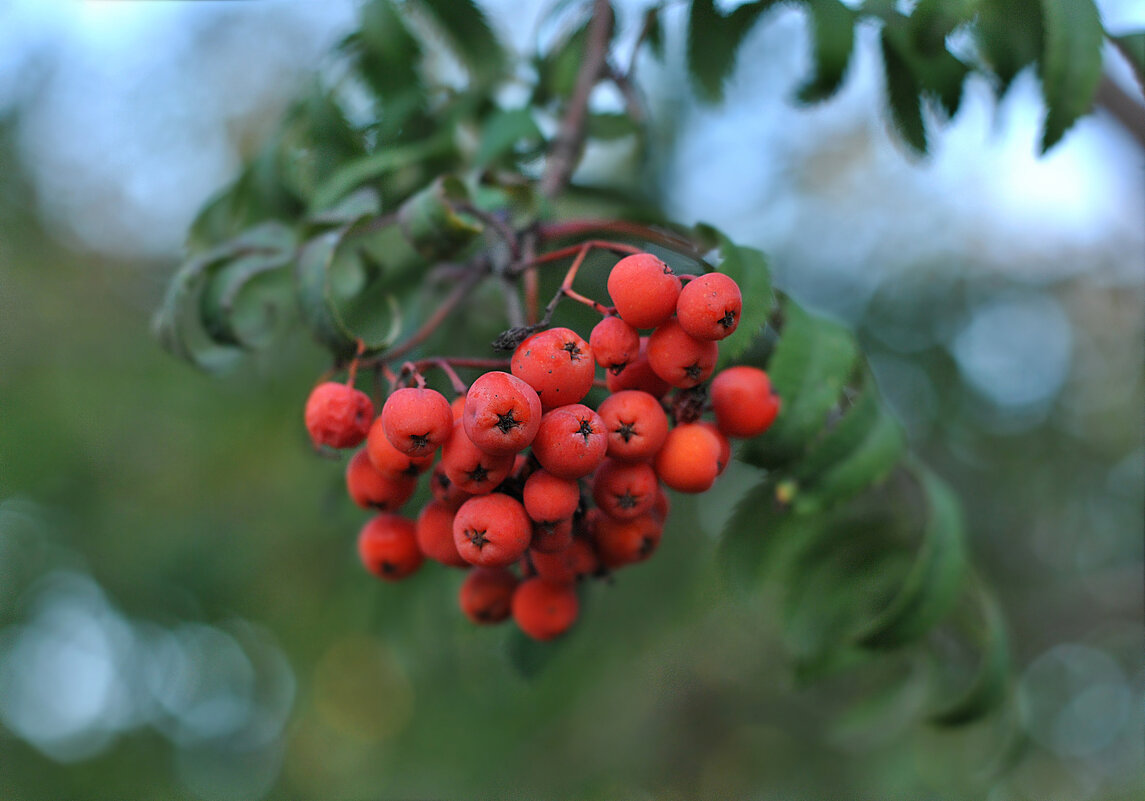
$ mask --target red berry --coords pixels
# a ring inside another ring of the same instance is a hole
[[[334,448],[349,448],[360,444],[366,437],[374,416],[373,404],[366,394],[348,385],[335,382],[325,382],[313,388],[306,403],[304,417],[307,430],[315,447],[324,445]]]
[[[722,370],[712,381],[710,395],[718,429],[729,437],[748,438],[762,434],[770,427],[780,409],[780,400],[774,393],[768,376],[762,369],[746,366],[738,366]]]
[[[471,385],[467,394],[462,418],[465,430],[474,445],[489,454],[502,455],[517,453],[531,444],[539,426],[542,413],[541,402],[535,390],[524,381],[508,373],[493,371],[484,374]]]
[[[473,495],[461,489],[447,475],[444,468],[444,460],[434,466],[430,481],[431,491],[435,499],[443,503],[454,511],[466,500]]]
[[[576,620],[579,610],[579,602],[575,591],[571,585],[548,582],[538,576],[522,582],[514,592],[511,605],[513,618],[524,633],[537,640],[551,640],[563,634]]]
[[[687,334],[675,319],[664,323],[650,335],[647,350],[648,361],[653,373],[676,388],[691,388],[707,380],[714,370],[718,356],[717,342],[697,340]]]
[[[458,552],[468,563],[488,567],[507,566],[519,559],[529,546],[532,536],[532,524],[520,503],[506,494],[495,493],[475,497],[465,502],[457,511],[453,524],[453,535]]]
[[[475,495],[481,495],[491,492],[508,477],[514,465],[515,459],[513,454],[494,456],[480,449],[470,440],[463,426],[463,421],[455,421],[455,429],[453,434],[443,447],[441,465],[446,476],[458,490]]]
[[[670,431],[664,445],[654,460],[655,472],[665,485],[680,492],[693,493],[703,492],[710,488],[719,472],[721,446],[716,436],[702,425],[693,423],[678,425]]]
[[[571,404],[559,407],[545,414],[533,444],[533,454],[545,470],[557,477],[572,480],[592,473],[604,458],[607,448],[607,442],[603,422],[598,414],[588,407],[580,404]]]
[[[720,447],[720,451],[718,459],[718,470],[717,475],[721,475],[726,470],[731,458],[731,446],[728,437],[719,430],[716,425],[708,421],[701,420],[696,423],[709,431],[717,440]]]
[[[667,435],[669,427],[667,415],[657,399],[648,393],[637,390],[615,392],[600,403],[598,410],[607,432],[607,451],[610,458],[632,461],[650,460],[661,447]]]
[[[450,404],[452,416],[455,421],[461,418],[464,412],[466,395],[458,395]]]
[[[425,556],[446,565],[458,567],[468,567],[469,563],[460,556],[455,545],[452,527],[455,511],[440,501],[435,500],[426,504],[418,515],[415,526],[417,543],[419,548]]]
[[[510,614],[512,598],[518,583],[517,578],[505,568],[489,568],[475,567],[469,573],[461,586],[459,594],[459,606],[467,618],[475,624],[491,624],[506,620]]]
[[[453,429],[453,417],[450,405],[443,395],[435,390],[426,388],[403,388],[395,391],[385,400],[380,417],[385,434],[393,446],[400,452],[415,456],[431,454],[449,438]]]
[[[582,576],[592,573],[596,568],[596,556],[590,544],[583,539],[573,539],[566,548],[560,551],[547,553],[530,549],[528,556],[536,575],[549,582],[571,584]]]
[[[562,520],[538,522],[533,525],[533,534],[530,547],[538,552],[554,552],[563,550],[568,547],[573,538],[573,528],[571,518]]]
[[[613,569],[645,560],[656,550],[662,538],[662,524],[648,513],[628,520],[618,520],[603,516],[597,523],[594,538],[597,556],[603,565]]]
[[[733,279],[723,273],[708,273],[696,277],[684,285],[678,299],[676,309],[678,322],[687,334],[698,340],[721,340],[734,332],[739,322],[742,309],[742,299],[739,287]]]
[[[674,313],[681,288],[681,281],[663,261],[648,252],[622,258],[612,269],[607,280],[608,293],[620,317],[634,328],[652,328],[660,325]]]
[[[592,494],[597,507],[607,515],[617,519],[629,519],[642,515],[651,509],[656,499],[658,485],[656,473],[649,464],[642,462],[620,462],[610,458],[605,460],[593,477]]]
[[[377,470],[369,459],[367,451],[363,449],[356,452],[347,465],[345,477],[348,492],[354,503],[363,508],[372,508],[382,511],[396,511],[410,499],[417,487],[417,480],[415,476],[398,475],[386,475]]]
[[[541,331],[526,338],[516,349],[511,360],[511,371],[513,375],[529,384],[537,393],[545,409],[578,402],[591,390],[595,374],[595,365],[592,348],[580,336],[570,329],[558,327]]]
[[[647,345],[648,337],[641,337],[639,354],[633,361],[618,374],[610,372],[606,375],[606,385],[608,390],[613,393],[625,390],[638,390],[646,392],[657,398],[662,398],[672,387],[652,371],[647,358]]]
[[[381,417],[378,417],[370,428],[366,444],[366,450],[372,465],[385,475],[415,477],[432,466],[433,452],[421,456],[414,456],[400,452],[391,443],[385,433]]]
[[[424,557],[418,547],[414,522],[395,514],[385,513],[372,518],[360,531],[358,542],[359,555],[364,566],[372,573],[383,579],[393,581],[402,579],[416,571],[422,563]]]
[[[580,495],[578,482],[557,477],[542,469],[529,476],[524,485],[523,492],[523,504],[531,519],[538,522],[565,520],[571,518],[579,505]]]
[[[591,331],[589,341],[596,362],[604,369],[614,374],[618,374],[639,355],[640,340],[637,330],[618,317],[609,316],[602,319]]]

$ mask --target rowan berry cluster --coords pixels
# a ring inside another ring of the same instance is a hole
[[[379,512],[360,532],[357,549],[366,568],[384,580],[399,580],[418,570],[425,558],[470,571],[460,587],[460,609],[473,623],[488,624],[512,618],[531,637],[545,641],[565,633],[580,613],[575,584],[648,559],[660,542],[670,502],[663,487],[688,494],[707,491],[730,460],[730,438],[751,438],[766,431],[781,406],[764,371],[740,365],[714,375],[719,341],[737,330],[743,302],[736,282],[719,272],[681,278],[655,255],[637,252],[618,261],[607,278],[613,308],[586,301],[606,313],[586,340],[569,328],[551,327],[532,333],[515,348],[506,371],[486,371],[451,402],[414,370],[408,371],[418,384],[392,390],[375,420],[370,398],[349,384],[320,383],[307,402],[305,421],[315,444],[344,448],[366,443],[348,462],[345,484],[354,503]],[[427,472],[433,498],[412,519],[398,514]],[[602,382],[610,393],[594,409],[581,401]]]

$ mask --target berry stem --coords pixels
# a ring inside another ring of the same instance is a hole
[[[569,183],[582,152],[588,119],[589,101],[592,91],[605,72],[614,17],[609,0],[595,0],[586,36],[586,42],[573,92],[567,105],[557,134],[554,139],[540,183],[541,194],[551,199],[560,194]]]
[[[694,257],[702,255],[696,244],[691,239],[672,231],[629,221],[586,218],[544,223],[537,225],[538,237],[543,241],[548,241],[588,235],[603,232],[619,235],[636,237],[640,239],[662,245],[682,254]]]
[[[366,351],[366,346],[365,342],[362,338],[358,338],[356,354],[349,364],[348,373],[346,384],[352,387],[355,385],[357,372],[362,355]]]

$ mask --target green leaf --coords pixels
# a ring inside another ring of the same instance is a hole
[[[980,719],[997,707],[1005,697],[1011,676],[1010,653],[1004,618],[996,601],[977,580],[972,585],[979,620],[970,636],[980,650],[979,664],[972,679],[962,692],[952,696],[946,687],[941,687],[934,695],[943,699],[942,703],[928,715],[928,720],[935,725],[947,727],[963,725]]]
[[[857,345],[849,331],[837,323],[809,313],[785,296],[781,301],[781,310],[786,319],[777,346],[766,367],[774,390],[782,404],[778,417],[766,434],[745,443],[741,458],[753,465],[770,469],[795,459],[821,431],[832,408],[838,403],[844,386],[852,375],[858,359]]]
[[[251,349],[266,346],[277,337],[294,312],[293,285],[289,271],[285,269],[293,260],[293,249],[278,253],[254,254],[236,259],[222,268],[207,285],[201,299],[201,315],[205,331],[217,343]]]
[[[913,71],[908,52],[904,52],[902,41],[889,22],[884,28],[881,35],[881,46],[883,58],[888,107],[895,129],[901,138],[917,153],[926,154],[928,146],[920,95],[922,87]]]
[[[913,44],[918,52],[925,55],[935,55],[945,50],[945,39],[958,27],[969,22],[973,19],[979,0],[920,0],[911,13],[909,20],[909,27]]]
[[[422,84],[418,69],[421,58],[421,46],[406,24],[400,11],[391,0],[370,0],[361,11],[360,37],[363,76],[390,111],[402,109],[407,113],[422,105]]]
[[[370,181],[375,181],[394,171],[453,153],[455,149],[451,132],[444,129],[436,135],[418,142],[388,146],[378,152],[344,161],[315,191],[311,199],[310,208],[312,214],[331,206],[356,188]]]
[[[822,101],[832,96],[842,85],[853,49],[855,17],[853,12],[837,0],[804,0],[808,7],[813,27],[815,72],[814,76],[803,84],[797,92],[799,102],[810,103]]]
[[[796,464],[793,471],[796,487],[793,502],[795,510],[801,513],[813,513],[850,498],[886,478],[905,450],[905,436],[871,380],[834,429],[817,441],[805,457]]]
[[[861,628],[854,637],[856,643],[865,648],[886,648],[899,646],[919,638],[943,618],[952,608],[965,575],[966,561],[963,540],[961,511],[959,501],[947,485],[926,469],[918,468],[916,473],[926,504],[926,521],[921,547],[908,575],[893,599],[876,617]]]
[[[275,163],[282,180],[299,199],[311,199],[319,187],[346,161],[362,155],[364,147],[360,134],[353,130],[340,107],[320,87],[314,87],[309,96],[288,111],[275,142]]]
[[[562,40],[536,59],[538,78],[536,93],[533,99],[534,105],[542,104],[551,98],[568,98],[574,90],[587,39],[588,20],[586,20]]]
[[[786,509],[779,504],[776,498],[776,479],[770,476],[742,497],[725,525],[716,550],[716,564],[728,587],[740,592],[746,592],[755,586],[764,573],[772,555],[785,536]]]
[[[1044,44],[1044,27],[1040,0],[979,0],[975,29],[979,46],[986,60],[999,80],[998,95],[1004,95],[1019,72],[1027,66],[1034,63],[1042,56]]]
[[[290,229],[278,222],[267,222],[246,231],[224,243],[188,258],[179,268],[168,287],[164,300],[156,314],[153,323],[156,336],[167,350],[204,370],[219,371],[231,366],[246,346],[253,347],[263,342],[262,325],[250,319],[248,306],[243,305],[243,321],[228,320],[229,316],[240,312],[239,295],[245,295],[251,281],[264,272],[284,268],[294,256],[294,237]],[[229,310],[222,308],[223,296],[232,296]],[[216,288],[212,286],[220,275],[224,282]],[[228,270],[231,264],[242,265]]]
[[[398,222],[406,239],[425,259],[432,261],[450,257],[469,244],[484,230],[482,224],[470,216],[457,211],[457,206],[468,203],[470,199],[464,184],[454,176],[441,176],[429,186],[406,200],[398,210]]]
[[[694,85],[701,99],[711,102],[719,102],[723,100],[724,84],[735,68],[738,47],[762,12],[776,4],[777,0],[761,0],[741,5],[726,17],[719,13],[713,0],[692,0],[689,18],[686,50],[687,64]]]
[[[1098,11],[1092,0],[1042,0],[1045,29],[1045,45],[1040,71],[1047,112],[1041,149],[1043,153],[1055,145],[1078,118],[1089,111],[1102,73],[1102,48],[1104,35]]]
[[[521,143],[534,146],[543,141],[543,134],[537,125],[529,108],[496,111],[482,123],[480,144],[475,159],[476,167],[484,167],[501,160],[504,156],[512,156]]]
[[[809,681],[871,659],[871,655],[856,647],[849,635],[874,615],[906,567],[904,552],[892,545],[894,521],[890,513],[872,509],[848,510],[836,515],[798,516],[802,524],[800,549],[784,567],[783,578],[785,593],[781,610],[785,643],[795,661],[797,680]]]
[[[463,62],[476,82],[484,84],[492,83],[503,74],[506,64],[506,53],[490,26],[484,12],[471,0],[416,0],[417,5],[427,12],[447,37],[451,45]]]
[[[401,330],[401,313],[393,293],[394,283],[370,253],[365,243],[358,247],[352,246],[355,237],[377,212],[377,202],[369,203],[369,190],[345,199],[340,208],[326,213],[326,219],[336,219],[342,224],[312,237],[301,247],[296,272],[298,298],[303,317],[317,340],[333,352],[336,358],[346,358],[356,352],[359,338],[370,351],[386,348],[395,341]]]

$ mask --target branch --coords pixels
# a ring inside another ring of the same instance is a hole
[[[590,94],[604,73],[607,61],[608,47],[614,21],[612,9],[608,0],[595,0],[593,14],[588,28],[586,46],[574,90],[567,107],[558,132],[554,139],[540,184],[541,193],[548,198],[556,196],[566,187],[580,158],[584,143]]]

